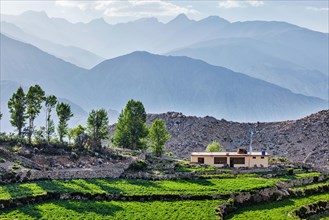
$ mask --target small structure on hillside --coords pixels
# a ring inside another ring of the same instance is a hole
[[[240,149],[236,152],[193,152],[191,155],[191,162],[194,163],[205,164],[218,167],[226,167],[224,166],[231,167],[268,167],[269,157],[270,155],[266,152],[264,150],[260,152],[249,152]]]

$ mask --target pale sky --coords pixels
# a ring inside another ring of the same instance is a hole
[[[19,14],[27,10],[44,11],[51,17],[59,17],[64,18],[74,23],[79,22],[88,22],[93,19],[103,17],[108,23],[112,23],[126,22],[145,17],[156,17],[162,22],[167,22],[179,14],[183,13],[192,19],[199,20],[211,15],[217,15],[232,22],[237,21],[257,20],[276,21],[284,21],[314,30],[329,33],[329,0],[319,0],[309,1],[291,0],[287,1],[273,0],[245,0],[241,1],[231,0],[193,1],[144,0],[114,1],[97,1],[99,0],[79,1],[66,0],[58,1],[33,1],[27,0],[23,1],[5,0],[1,0],[1,14]]]

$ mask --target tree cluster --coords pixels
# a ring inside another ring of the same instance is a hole
[[[143,104],[139,101],[130,100],[127,104],[125,108],[121,113],[119,117],[114,136],[113,135],[112,141],[116,146],[136,150],[141,150],[145,151],[149,142],[151,150],[155,156],[161,156],[164,151],[164,143],[171,138],[166,128],[166,126],[162,120],[155,120],[152,124],[150,128],[147,127],[146,122],[146,113]]]
[[[45,92],[39,85],[35,85],[30,87],[26,95],[20,86],[12,96],[8,102],[8,106],[10,113],[10,121],[11,125],[17,129],[19,139],[28,138],[28,143],[32,144],[32,135],[34,135],[36,142],[41,142],[45,140],[49,143],[51,138],[55,133],[55,127],[54,122],[51,118],[51,112],[56,106],[57,114],[59,121],[57,129],[58,133],[60,137],[60,141],[63,142],[63,138],[67,131],[67,122],[73,115],[71,111],[70,105],[63,103],[58,103],[56,96],[52,95],[48,96],[45,96]],[[41,126],[39,130],[35,130],[34,122],[36,118],[41,112],[43,102],[46,109],[46,119],[45,126]],[[29,126],[25,127],[27,119],[28,121],[28,125]]]
[[[19,140],[25,140],[27,138],[28,143],[32,144],[32,135],[35,143],[49,143],[53,141],[57,141],[56,137],[56,129],[60,143],[64,143],[64,140],[67,136],[68,144],[79,149],[88,149],[101,146],[101,140],[109,138],[109,134],[108,125],[109,121],[106,109],[92,110],[89,114],[86,127],[79,125],[75,128],[68,128],[68,122],[73,116],[70,105],[62,102],[58,102],[57,97],[53,95],[46,96],[44,90],[38,85],[30,87],[26,95],[20,86],[9,100],[8,105],[10,113],[10,119],[11,125],[17,129]],[[164,152],[164,145],[170,137],[165,124],[162,120],[155,120],[149,128],[146,124],[146,113],[143,104],[139,101],[130,100],[120,114],[118,120],[115,133],[111,140],[115,146],[129,149],[145,151],[149,145],[154,155],[160,157]],[[34,122],[43,107],[43,103],[46,114],[45,126],[41,126],[40,129],[35,129]],[[57,130],[55,127],[55,123],[50,115],[55,108],[58,119]]]

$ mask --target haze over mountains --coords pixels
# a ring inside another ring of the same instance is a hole
[[[166,24],[160,22],[155,18],[144,18],[131,22],[112,25],[105,22],[103,18],[93,20],[88,23],[71,23],[61,18],[49,18],[45,12],[28,11],[18,16],[2,15],[1,32],[15,39],[32,44],[49,53],[81,67],[91,68],[104,60],[137,51],[146,51],[158,54],[183,55],[203,60],[211,64],[228,68],[234,71],[241,72],[253,77],[264,80],[288,89],[296,93],[317,97],[328,100],[328,49],[328,34],[314,31],[284,22],[249,21],[245,22],[231,22],[216,16],[211,16],[200,21],[190,20],[186,15],[182,14]]]
[[[110,25],[100,18],[87,23],[71,23],[61,18],[50,18],[43,12],[30,12],[15,16],[1,15],[1,79],[14,85],[30,86],[37,83],[41,85],[48,94],[53,94],[66,99],[80,107],[85,113],[94,108],[104,108],[120,111],[129,99],[133,98],[143,102],[148,112],[156,113],[171,111],[180,111],[188,115],[204,116],[208,115],[229,120],[246,121],[263,121],[295,119],[320,110],[328,108],[328,34],[313,31],[283,22],[238,22],[232,23],[216,16],[212,16],[200,21],[189,20],[185,15],[180,15],[166,24],[158,22],[156,18],[147,18],[122,24]],[[1,98],[2,112],[7,111],[8,92],[2,92]],[[200,60],[183,57],[155,55],[151,53],[189,56]],[[149,52],[133,52],[137,50]]]

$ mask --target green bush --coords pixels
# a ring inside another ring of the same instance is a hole
[[[12,167],[12,169],[16,169],[16,170],[21,168],[22,167],[18,164],[14,164]]]
[[[143,160],[136,160],[136,161],[132,163],[129,167],[129,170],[136,171],[146,171],[147,169],[147,163]]]

